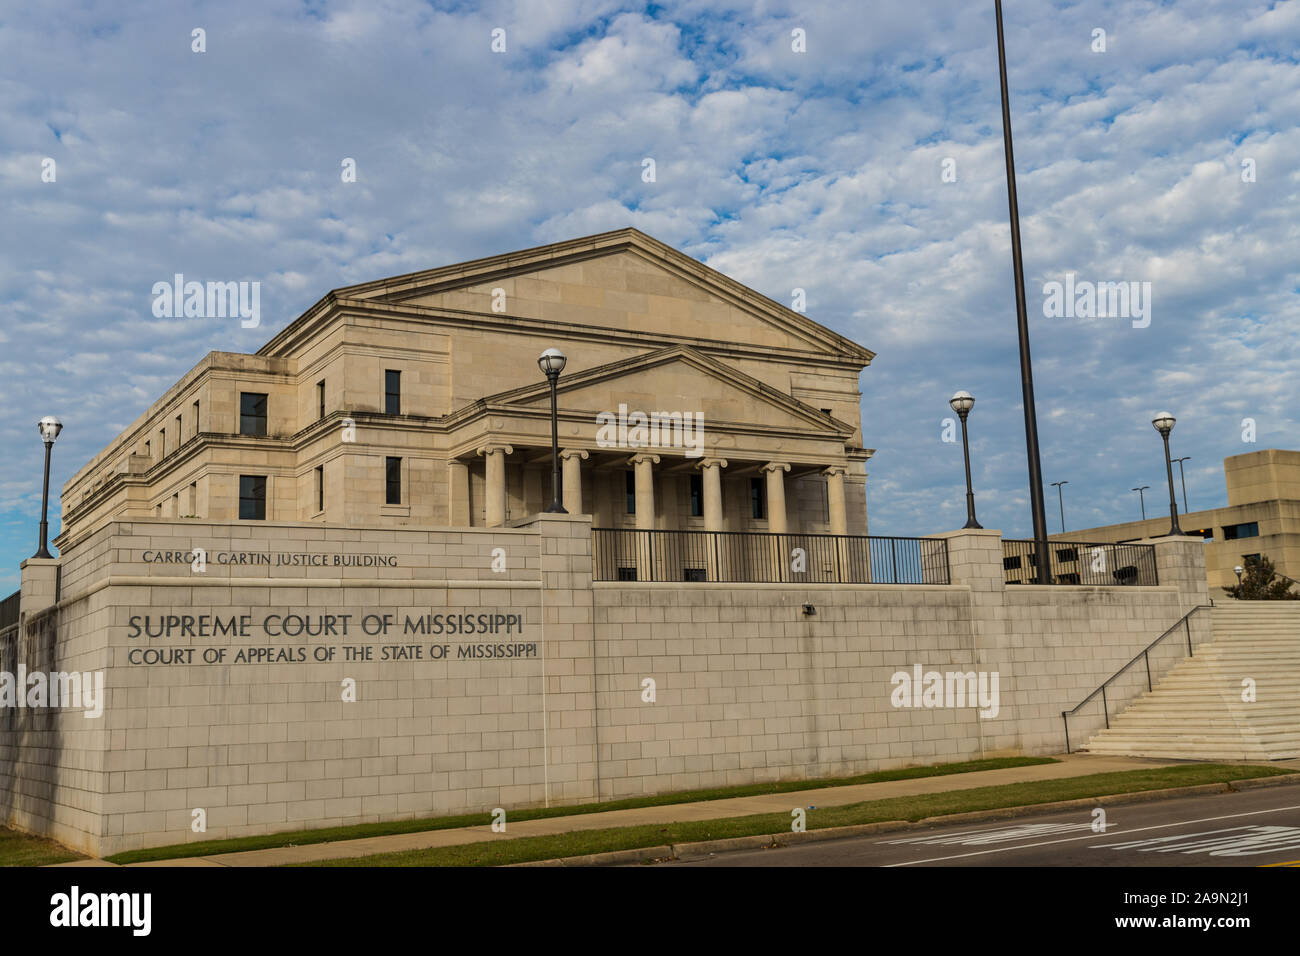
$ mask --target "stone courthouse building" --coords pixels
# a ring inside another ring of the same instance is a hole
[[[324,297],[252,355],[212,352],[64,485],[58,556],[24,561],[19,594],[0,602],[0,821],[94,854],[263,833],[586,801],[1022,753],[1057,753],[1102,725],[1105,713],[1061,718],[1162,634],[1186,619],[1187,648],[1208,638],[1206,569],[1199,539],[1173,538],[1125,546],[1149,573],[1087,585],[1007,586],[1001,533],[977,528],[909,538],[868,536],[859,375],[874,357],[867,349],[630,228],[337,290]],[[564,514],[544,511],[553,496],[551,392],[537,359],[548,348],[568,355],[556,396]],[[1112,708],[1139,691],[1131,681],[1103,695]],[[941,693],[920,691],[938,673]]]
[[[350,523],[378,527],[493,527],[537,513],[552,499],[550,393],[536,360],[546,348],[559,348],[569,358],[558,389],[564,507],[571,513],[589,513],[598,527],[866,534],[865,475],[858,378],[874,353],[633,229],[622,230],[340,289],[329,293],[253,355],[212,352],[70,480],[64,490],[61,549],[70,549],[110,519],[145,517]],[[658,443],[636,432],[639,415],[666,423]],[[619,435],[602,414],[631,425]]]

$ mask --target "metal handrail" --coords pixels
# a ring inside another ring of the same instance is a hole
[[[1065,727],[1066,753],[1071,753],[1068,724],[1068,718],[1090,702],[1100,693],[1102,697],[1104,717],[1107,729],[1109,729],[1108,705],[1105,692],[1106,687],[1123,674],[1141,658],[1145,661],[1149,693],[1153,688],[1148,653],[1181,625],[1185,627],[1186,632],[1189,657],[1194,655],[1190,631],[1190,618],[1201,610],[1211,609],[1214,605],[1198,605],[1182,617],[1104,682],[1078,705],[1070,710],[1061,712]]]

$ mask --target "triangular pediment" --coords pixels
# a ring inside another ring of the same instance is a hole
[[[817,353],[869,363],[874,353],[635,229],[626,229],[335,290],[339,299],[366,300],[402,308],[444,309],[494,316],[563,323],[662,337],[667,341],[701,340],[745,343],[749,346]]]
[[[560,378],[557,402],[563,414],[595,416],[603,411],[619,415],[621,406],[627,413],[701,413],[706,423],[788,431],[851,435],[853,428],[717,360],[685,346],[674,346]],[[514,408],[536,410],[549,409],[550,393],[548,384],[543,382],[484,398],[481,404],[504,410]]]

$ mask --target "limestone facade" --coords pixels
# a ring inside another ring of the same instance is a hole
[[[64,486],[59,547],[68,550],[110,520],[137,518],[288,521],[371,527],[500,527],[542,510],[552,498],[550,393],[536,358],[554,346],[569,357],[557,391],[566,508],[593,516],[596,526],[671,529],[866,533],[865,466],[858,379],[873,353],[635,230],[627,229],[335,290],[278,333],[256,355],[211,352]]]

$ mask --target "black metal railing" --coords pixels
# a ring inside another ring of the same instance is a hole
[[[1078,705],[1071,710],[1062,712],[1065,731],[1066,754],[1071,752],[1069,729],[1069,718],[1078,714],[1081,709],[1100,695],[1105,726],[1109,730],[1109,702],[1107,698],[1107,688],[1125,675],[1139,660],[1145,664],[1144,672],[1140,672],[1134,682],[1139,693],[1143,673],[1146,677],[1144,681],[1147,692],[1152,692],[1154,685],[1151,667],[1151,652],[1171,635],[1177,633],[1180,628],[1185,632],[1187,657],[1194,656],[1194,652],[1190,622],[1192,617],[1200,611],[1210,609],[1213,605],[1198,605],[1172,625],[1131,660],[1104,682]],[[1181,646],[1167,657],[1165,662],[1171,666],[1182,660]]]
[[[17,591],[0,602],[0,632],[18,623],[19,617],[20,596],[21,592]]]
[[[1045,583],[1059,585],[1072,584],[1112,586],[1117,585],[1157,585],[1158,578],[1154,545],[1123,543],[1101,543],[1069,542],[1048,540],[1051,580]],[[1039,584],[1036,542],[1032,540],[1002,539],[1004,578],[1006,584]]]
[[[602,528],[593,530],[593,568],[595,581],[778,583],[949,584],[947,541],[943,539],[821,534],[780,534],[747,532],[670,531]]]

